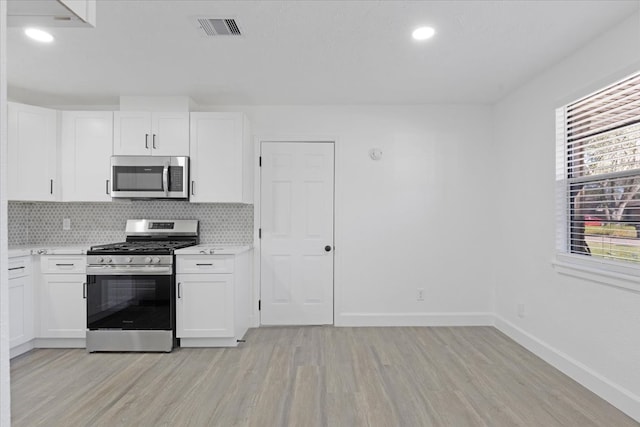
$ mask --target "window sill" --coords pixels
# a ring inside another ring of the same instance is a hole
[[[640,267],[630,266],[602,259],[566,254],[562,253],[558,253],[552,264],[555,270],[560,274],[578,278],[638,293],[640,293]]]

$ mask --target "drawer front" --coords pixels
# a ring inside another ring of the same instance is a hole
[[[41,256],[41,267],[42,273],[53,274],[59,273],[60,274],[86,273],[86,256],[68,256],[57,255],[53,256]]]
[[[15,258],[9,259],[8,266],[8,277],[9,279],[27,276],[30,272],[30,262],[29,257],[19,257]]]
[[[234,269],[234,255],[178,255],[176,262],[176,269],[177,273],[232,273]]]

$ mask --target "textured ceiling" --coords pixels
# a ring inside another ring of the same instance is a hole
[[[97,28],[51,28],[56,40],[52,45],[40,45],[26,38],[18,27],[8,29],[8,69],[9,97],[20,101],[44,104],[117,104],[119,95],[190,95],[198,104],[406,104],[429,103],[492,103],[609,28],[638,11],[640,2],[635,1],[248,1],[97,0]],[[244,35],[240,37],[203,37],[195,17],[235,17]],[[426,24],[435,27],[438,34],[429,42],[415,43],[410,36],[413,27]]]

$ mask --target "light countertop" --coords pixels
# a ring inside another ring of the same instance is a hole
[[[8,250],[8,258],[30,255],[85,255],[91,246],[95,246],[95,244],[77,244],[64,246],[41,244],[39,245],[36,244],[32,245],[11,246]],[[176,255],[212,254],[219,255],[234,255],[242,253],[251,249],[253,245],[234,246],[226,245],[203,244],[176,250]]]
[[[217,255],[234,255],[239,254],[252,249],[252,245],[236,246],[232,246],[209,244],[202,244],[193,246],[176,250],[176,255],[197,255],[204,254],[208,255],[212,254]]]
[[[28,255],[81,255],[85,254],[93,244],[85,244],[63,245],[34,244],[32,245],[10,246],[8,249],[8,257],[10,258]]]

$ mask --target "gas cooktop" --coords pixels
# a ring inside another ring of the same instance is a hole
[[[114,243],[96,246],[92,246],[89,253],[98,254],[121,254],[128,253],[161,254],[169,254],[178,249],[194,245],[197,243],[193,241],[178,241],[171,240],[167,241],[134,241]]]
[[[174,250],[198,244],[199,240],[198,233],[198,220],[150,220],[142,219],[140,220],[127,220],[125,232],[126,241],[101,245],[92,246],[88,252],[89,255],[173,255]]]

